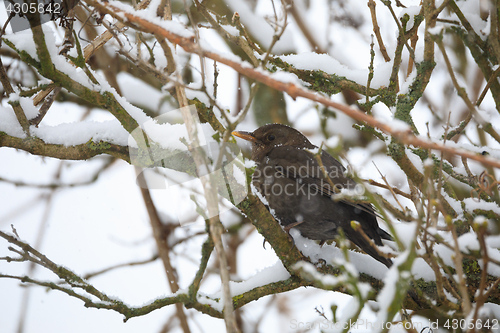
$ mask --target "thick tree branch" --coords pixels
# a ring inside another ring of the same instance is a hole
[[[85,160],[101,154],[107,154],[118,158],[130,163],[129,150],[127,146],[121,146],[102,141],[98,142],[94,142],[91,140],[84,144],[69,146],[65,146],[61,144],[49,144],[38,138],[34,137],[23,139],[11,136],[4,132],[0,132],[0,147],[9,147],[23,150],[32,154],[36,155],[68,160]]]

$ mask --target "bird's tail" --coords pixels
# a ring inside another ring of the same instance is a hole
[[[348,239],[353,242],[356,246],[364,252],[372,257],[382,263],[389,268],[392,266],[393,262],[389,259],[379,253],[374,247],[377,246],[370,242],[362,235],[352,229],[353,230],[346,230],[344,231]],[[393,238],[389,234],[385,233],[390,237]],[[385,239],[382,235],[381,237]]]

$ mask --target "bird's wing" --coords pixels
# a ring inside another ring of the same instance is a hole
[[[337,184],[333,184],[336,186],[341,183],[343,187],[350,190],[354,190],[356,186],[356,182],[350,178],[345,176],[345,167],[337,160],[325,151],[322,151],[321,159],[325,170],[343,170],[341,181],[337,181]],[[342,199],[338,201],[340,201],[350,205],[368,213],[377,217],[382,217],[375,212],[372,205],[368,203],[353,203]],[[328,192],[324,192],[331,190],[331,186],[324,189],[323,190],[324,195],[332,195],[335,193]]]
[[[356,183],[350,178],[345,176],[345,167],[338,161],[326,152],[324,150],[321,155],[321,165],[313,154],[306,150],[288,146],[280,146],[273,149],[268,155],[268,159],[266,163],[271,165],[281,172],[285,177],[296,180],[303,183],[315,186],[324,195],[330,197],[338,192],[342,189],[354,189]],[[370,204],[362,203],[354,203],[347,200],[340,199],[339,201],[364,211],[374,216],[378,216]]]

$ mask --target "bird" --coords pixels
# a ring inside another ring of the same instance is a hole
[[[376,212],[370,203],[355,203],[345,200],[336,200],[332,197],[342,189],[355,190],[358,185],[352,178],[347,176],[345,167],[336,159],[310,142],[301,132],[289,126],[281,124],[268,124],[257,128],[254,132],[232,131],[233,136],[252,142],[251,159],[257,163],[251,182],[264,200],[274,216],[287,232],[294,227],[305,237],[314,240],[319,240],[321,245],[328,240],[332,240],[338,235],[340,227],[345,236],[360,249],[389,268],[393,265],[391,260],[378,252],[374,245],[383,246],[382,239],[392,240],[391,235],[379,227]],[[352,227],[351,221],[358,221],[363,233]]]

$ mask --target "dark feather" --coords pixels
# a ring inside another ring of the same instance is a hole
[[[338,228],[342,229],[347,238],[368,254],[389,267],[392,265],[392,261],[379,254],[374,247],[361,233],[352,228],[351,221],[357,221],[364,233],[377,245],[382,246],[382,239],[391,239],[390,235],[378,227],[377,216],[372,205],[364,203],[353,203],[343,199],[335,201],[331,197],[342,189],[354,190],[356,183],[345,174],[346,170],[342,164],[326,152],[321,152],[321,165],[310,150],[316,148],[306,137],[294,129],[283,125],[272,124],[263,126],[251,133],[241,132],[235,132],[236,135],[253,142],[252,159],[256,161],[257,167],[253,177],[253,183],[256,188],[267,200],[270,208],[274,210],[275,216],[284,227],[293,227],[299,230],[304,237],[322,241],[333,239],[338,233]]]

